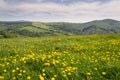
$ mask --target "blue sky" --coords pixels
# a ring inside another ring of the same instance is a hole
[[[120,5],[120,0],[0,0],[0,21],[5,21],[24,20],[34,21],[49,22],[86,22],[94,20],[104,19],[108,18],[113,19],[120,20]]]

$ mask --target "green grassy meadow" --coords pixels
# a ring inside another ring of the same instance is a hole
[[[31,38],[18,38],[4,39],[0,39],[0,80],[119,80],[120,78],[120,34],[108,34],[106,35],[99,35],[71,36],[63,36],[51,37]]]

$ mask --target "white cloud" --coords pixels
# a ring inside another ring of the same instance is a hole
[[[120,1],[116,0],[112,0],[109,2],[104,3],[98,2],[100,1],[90,3],[80,2],[75,3],[67,5],[65,5],[54,3],[25,3],[14,5],[5,5],[5,3],[1,0],[0,3],[5,10],[9,12],[8,13],[17,18],[19,17],[23,17],[23,19],[28,19],[43,21],[64,21],[79,22],[88,21],[98,19],[111,18],[120,20],[120,15],[119,17],[120,13]],[[27,15],[27,18],[26,17]]]
[[[5,4],[4,0],[0,0],[0,8],[5,7],[6,3]]]

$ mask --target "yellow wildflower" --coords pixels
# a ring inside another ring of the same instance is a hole
[[[17,70],[19,70],[18,66],[16,69]]]
[[[22,76],[22,73],[17,74],[20,76]]]
[[[68,75],[71,75],[70,71],[69,73],[68,71]]]
[[[89,72],[85,73],[90,76],[92,74]]]
[[[47,74],[43,73],[43,77],[44,76]]]
[[[14,74],[15,70],[15,69],[13,69],[12,71]]]
[[[44,80],[44,77],[41,75],[39,75],[39,79],[42,80]]]
[[[50,63],[46,63],[43,65],[50,66]]]
[[[51,80],[55,80],[54,76],[53,78],[52,76]]]
[[[6,72],[6,69],[3,71]]]
[[[106,72],[102,72],[102,75],[106,75]]]
[[[4,76],[0,76],[0,79],[4,79]]]
[[[42,72],[45,72],[45,69],[43,69]]]
[[[23,69],[23,73],[26,73],[25,69],[24,71]]]
[[[97,70],[97,68],[93,68],[96,70]]]
[[[32,78],[29,76],[28,75],[27,80],[30,80]]]

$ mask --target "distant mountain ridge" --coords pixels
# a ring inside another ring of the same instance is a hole
[[[0,37],[13,37],[20,36],[33,37],[50,36],[67,35],[81,35],[88,34],[86,35],[93,34],[105,34],[116,33],[120,33],[120,21],[115,20],[111,19],[106,19],[102,20],[97,20],[85,23],[75,23],[59,22],[50,22],[48,23],[38,22],[22,21],[24,20],[20,21],[0,21]]]

